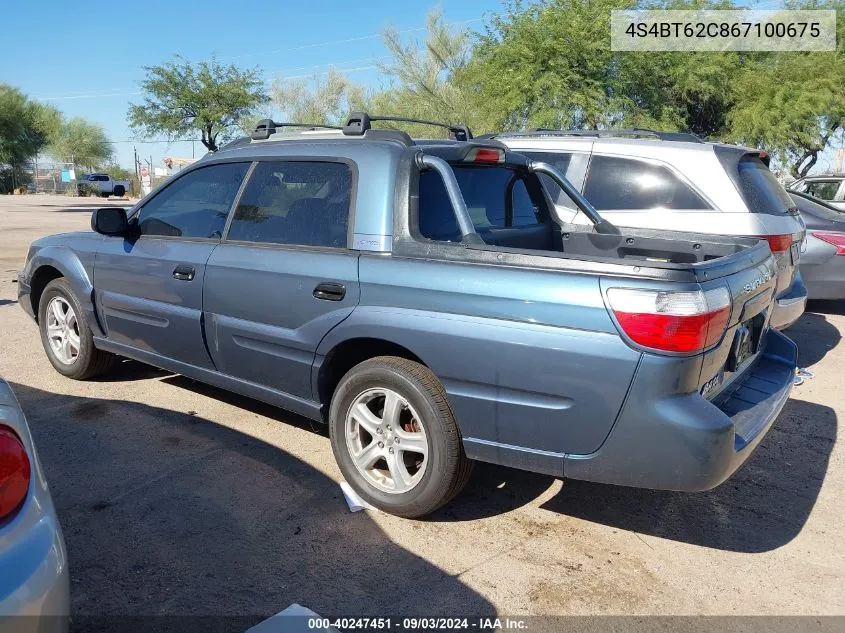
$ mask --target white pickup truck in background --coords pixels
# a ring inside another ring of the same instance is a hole
[[[124,180],[120,181],[112,179],[110,175],[105,173],[91,173],[93,174],[82,175],[77,182],[78,189],[80,195],[89,195],[94,194],[107,197],[112,195],[122,197],[129,191],[129,182]]]

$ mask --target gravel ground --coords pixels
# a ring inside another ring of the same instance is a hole
[[[349,513],[337,484],[339,477],[324,430],[291,414],[130,361],[102,380],[80,383],[59,376],[46,361],[36,327],[16,303],[16,275],[32,239],[48,234],[88,227],[92,200],[31,196],[0,199],[0,372],[13,386],[29,419],[64,530],[72,579],[71,598],[74,615],[224,614],[266,616],[297,602],[326,615],[432,614],[707,614],[845,614],[845,529],[841,514],[845,488],[845,450],[837,438],[838,418],[845,413],[843,381],[845,303],[814,305],[789,333],[800,345],[800,362],[817,375],[798,388],[776,424],[746,465],[729,482],[708,493],[690,494],[645,491],[556,479],[480,464],[468,488],[456,501],[426,521],[408,521],[377,513]]]

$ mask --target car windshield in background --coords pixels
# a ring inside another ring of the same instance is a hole
[[[829,201],[834,200],[838,191],[840,184],[840,180],[826,180],[822,181],[811,181],[806,183],[805,193],[819,199]]]
[[[739,162],[737,167],[741,192],[752,213],[783,214],[787,213],[796,206],[792,199],[766,165],[756,156],[744,156]]]

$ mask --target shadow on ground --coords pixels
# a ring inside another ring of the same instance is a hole
[[[68,549],[74,630],[104,628],[82,616],[181,614],[249,615],[254,623],[297,602],[325,615],[492,614],[495,610],[487,600],[444,571],[393,543],[366,513],[350,513],[337,484],[310,465],[275,446],[196,416],[139,403],[53,394],[18,384],[12,385],[28,418],[59,514]],[[242,620],[227,630],[245,630]]]
[[[806,367],[816,364],[829,352],[840,343],[841,336],[836,326],[829,322],[828,318],[823,314],[808,311],[791,327],[784,333],[797,343],[799,349],[798,362],[800,367]]]
[[[810,312],[840,315],[845,315],[845,300],[814,300],[808,302],[806,310]]]
[[[18,302],[15,300],[4,299],[0,299],[0,306],[12,305]]]
[[[743,467],[726,482],[712,491],[700,493],[681,493],[644,490],[572,481],[567,481],[559,494],[542,506],[546,509],[617,528],[672,540],[724,550],[743,552],[763,552],[781,547],[797,536],[806,522],[815,503],[824,479],[837,431],[836,413],[827,407],[799,400],[791,400],[769,433]]]

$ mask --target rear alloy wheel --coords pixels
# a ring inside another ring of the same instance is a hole
[[[346,415],[346,443],[354,464],[362,476],[372,485],[381,491],[394,494],[408,492],[418,485],[427,467],[428,448],[426,434],[420,418],[406,399],[391,389],[369,389],[356,397]]]
[[[44,348],[51,363],[58,372],[68,377],[79,380],[90,378],[107,371],[113,365],[116,356],[98,349],[94,346],[92,333],[85,320],[83,311],[68,282],[62,277],[48,283],[40,297],[38,322]]]
[[[342,473],[352,488],[369,504],[386,512],[410,518],[427,515],[453,499],[468,481],[474,463],[466,457],[456,421],[443,386],[433,373],[425,366],[404,358],[385,356],[367,360],[353,367],[342,379],[334,392],[329,413],[330,434],[333,451]]]

